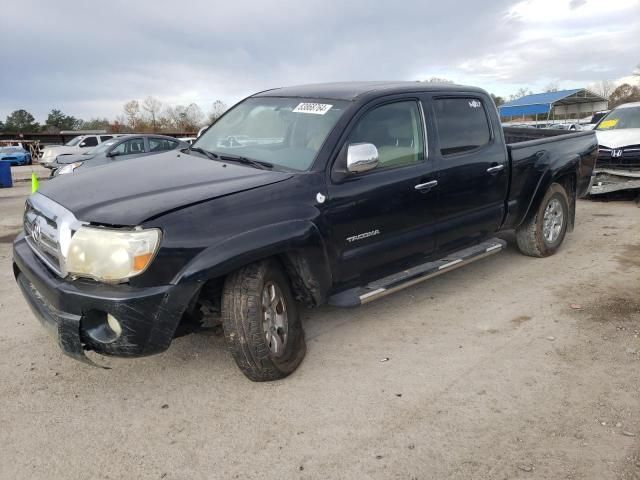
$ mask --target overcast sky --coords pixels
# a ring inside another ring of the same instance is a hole
[[[597,80],[626,77],[640,61],[640,0],[490,0],[420,0],[384,2],[365,0],[313,0],[151,1],[24,0],[3,2],[0,36],[0,119],[19,107],[31,111],[41,123],[51,107],[85,119],[98,116],[114,118],[127,100],[154,96],[166,103],[198,103],[206,113],[216,98],[231,104],[255,91],[284,85],[341,80],[417,80],[435,76],[449,78],[458,83],[478,85],[499,95],[509,95],[524,86],[538,91],[553,81],[563,88],[581,87]]]

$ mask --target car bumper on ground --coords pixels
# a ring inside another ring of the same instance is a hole
[[[640,189],[640,169],[629,170],[619,169],[602,168],[595,171],[592,183],[588,192],[592,195],[604,194],[624,190],[631,190]]]
[[[33,313],[53,336],[64,353],[82,362],[93,363],[85,355],[85,350],[92,350],[105,355],[128,357],[146,356],[164,351],[169,347],[181,318],[197,291],[197,285],[168,285],[156,287],[138,288],[126,284],[109,285],[83,280],[67,281],[56,276],[37,258],[21,234],[13,244],[14,272],[15,278]],[[107,314],[118,320],[115,329],[108,323]]]

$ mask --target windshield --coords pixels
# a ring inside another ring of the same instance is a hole
[[[246,100],[224,115],[195,142],[194,146],[218,154],[234,156],[241,156],[296,170],[308,170],[324,141],[348,105],[347,101],[272,97],[253,97]]]
[[[0,147],[0,153],[15,153],[23,151],[24,150],[20,147]]]
[[[83,137],[81,136],[77,136],[73,138],[64,145],[68,146],[75,146],[81,141]]]
[[[602,131],[603,130],[612,130],[634,128],[640,128],[640,106],[636,107],[617,108],[611,111],[608,115],[603,118],[596,128],[596,130]]]
[[[83,154],[86,155],[91,155],[105,152],[119,140],[113,139],[115,140],[110,140],[102,143],[93,148],[90,149]]]

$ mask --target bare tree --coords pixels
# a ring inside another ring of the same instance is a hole
[[[553,92],[557,92],[559,89],[559,87],[557,83],[555,82],[551,82],[544,88],[545,92],[549,93]]]
[[[228,108],[226,104],[222,101],[218,99],[214,102],[213,102],[211,110],[208,117],[209,123],[214,123],[217,119],[221,117]]]
[[[140,120],[140,106],[138,100],[132,100],[124,104],[123,109],[125,115],[127,119],[127,123],[130,128],[134,130],[137,128]]]
[[[431,77],[431,78],[423,80],[424,83],[445,84],[452,84],[455,83],[451,80],[445,78],[437,77]]]
[[[529,89],[525,87],[521,87],[517,92],[509,96],[509,101],[512,101],[528,95],[531,95],[533,92]]]
[[[154,133],[157,129],[157,118],[162,108],[162,103],[154,97],[149,96],[143,101],[142,108],[149,116]]]
[[[609,100],[609,107],[612,108],[625,103],[634,102],[640,101],[640,87],[631,85],[627,83],[624,83],[616,88],[611,94]]]
[[[615,84],[609,80],[602,80],[588,86],[588,89],[597,94],[607,99],[608,99],[615,88]]]
[[[187,106],[182,105],[170,106],[165,109],[165,115],[173,127],[181,131],[196,131],[202,124],[204,116],[199,106],[194,103]]]

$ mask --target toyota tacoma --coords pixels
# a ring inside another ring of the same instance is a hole
[[[492,98],[480,88],[413,82],[362,82],[297,86],[264,91],[244,99],[209,127],[189,148],[96,168],[50,180],[26,201],[23,232],[14,240],[13,251],[15,278],[30,307],[67,355],[91,363],[85,352],[134,358],[164,351],[188,323],[218,322],[237,365],[251,381],[283,379],[300,365],[306,350],[300,306],[333,305],[352,308],[504,250],[506,243],[496,233],[515,230],[518,248],[527,256],[544,257],[555,253],[574,224],[576,198],[587,193],[598,151],[595,133],[502,128]]]

